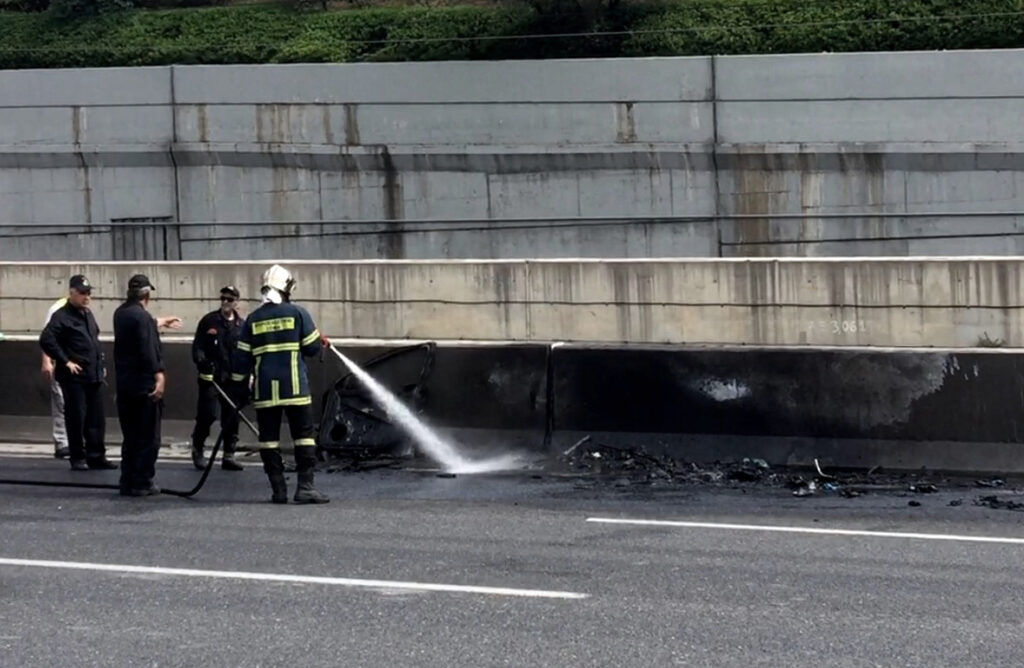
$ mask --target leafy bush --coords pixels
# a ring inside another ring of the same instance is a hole
[[[0,0],[0,12],[41,12],[47,10],[50,4],[49,0]]]
[[[623,55],[681,55],[922,50],[1013,47],[1024,44],[1024,0],[804,0],[800,2],[785,0],[700,0],[689,2],[678,2],[662,11],[643,17],[633,25],[634,35],[623,44]]]
[[[50,13],[0,12],[0,64],[1,68],[181,64],[374,61],[676,55],[1024,47],[1024,0],[689,0],[632,2],[628,0],[528,0],[530,4],[450,7],[384,7],[340,11],[300,10],[283,6],[244,6],[183,9],[107,11],[128,0],[52,0],[59,3],[91,3],[88,16],[58,20]],[[47,0],[0,0],[7,3],[40,3]],[[138,0],[142,2],[194,2],[202,0]]]
[[[60,20],[93,16],[104,13],[123,11],[133,7],[132,0],[50,0],[49,10],[53,18]]]
[[[481,40],[481,36],[519,34],[529,28],[530,10],[466,7],[444,8],[396,8],[327,12],[298,12],[280,7],[254,6],[175,10],[112,12],[86,18],[60,21],[46,15],[0,13],[0,29],[6,37],[0,44],[0,68],[112,66],[183,64],[252,63],[494,58],[501,43]]]

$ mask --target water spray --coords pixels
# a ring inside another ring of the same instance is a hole
[[[417,443],[428,456],[439,464],[445,472],[458,474],[481,473],[522,468],[523,462],[519,457],[511,454],[482,460],[471,460],[460,453],[454,445],[444,440],[419,419],[400,400],[365,371],[331,344],[330,348],[346,366],[363,384],[381,405],[389,416]]]

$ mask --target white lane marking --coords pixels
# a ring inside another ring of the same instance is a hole
[[[755,525],[703,522],[603,518],[590,517],[585,520],[593,523],[692,528],[789,533],[835,536],[853,536],[912,539],[1024,545],[1024,538],[974,536],[968,535],[873,531],[763,525]]]
[[[11,558],[0,558],[0,565],[93,571],[142,575],[161,575],[186,577],[234,579],[238,580],[326,585],[359,588],[478,594],[502,596],[577,600],[588,598],[589,594],[573,592],[523,589],[480,586],[410,582],[252,572],[204,570],[197,569],[58,561]]]

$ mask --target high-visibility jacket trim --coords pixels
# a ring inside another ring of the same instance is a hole
[[[282,317],[265,320],[255,323],[252,330],[253,335],[260,335],[278,332],[289,331],[295,329],[295,317]]]
[[[253,355],[258,356],[271,352],[296,351],[300,351],[300,344],[297,342],[288,342],[290,343],[270,344],[260,346],[251,350]]]
[[[297,397],[299,398],[287,399],[279,399],[276,401],[271,400],[257,401],[252,402],[255,409],[268,408],[276,406],[291,406],[308,405],[312,403],[312,397]]]
[[[250,373],[254,376],[253,387],[253,406],[258,409],[276,406],[296,406],[312,404],[308,372],[303,358],[315,355],[320,349],[320,334],[308,312],[300,306],[287,302],[281,304],[265,303],[249,315],[242,330],[232,366],[232,380],[243,383]]]
[[[321,336],[318,330],[314,329],[315,330],[301,341],[302,346],[307,346],[319,340]]]

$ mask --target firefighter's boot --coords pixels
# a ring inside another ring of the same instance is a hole
[[[264,470],[268,477],[272,490],[271,502],[277,504],[286,504],[288,501],[288,496],[287,483],[284,474],[284,469],[282,459],[279,450],[272,448],[265,448],[260,450],[260,454],[264,465]]]
[[[222,469],[228,471],[241,471],[245,468],[235,459],[237,441],[231,440],[225,440],[223,448],[222,465]]]
[[[329,498],[314,488],[314,472],[316,461],[315,450],[314,446],[295,446],[296,467],[298,480],[298,484],[294,498],[296,504],[323,504],[329,502]]]
[[[208,462],[204,455],[204,442],[193,437],[191,447],[191,457],[195,469],[200,470],[204,470],[206,467]]]

